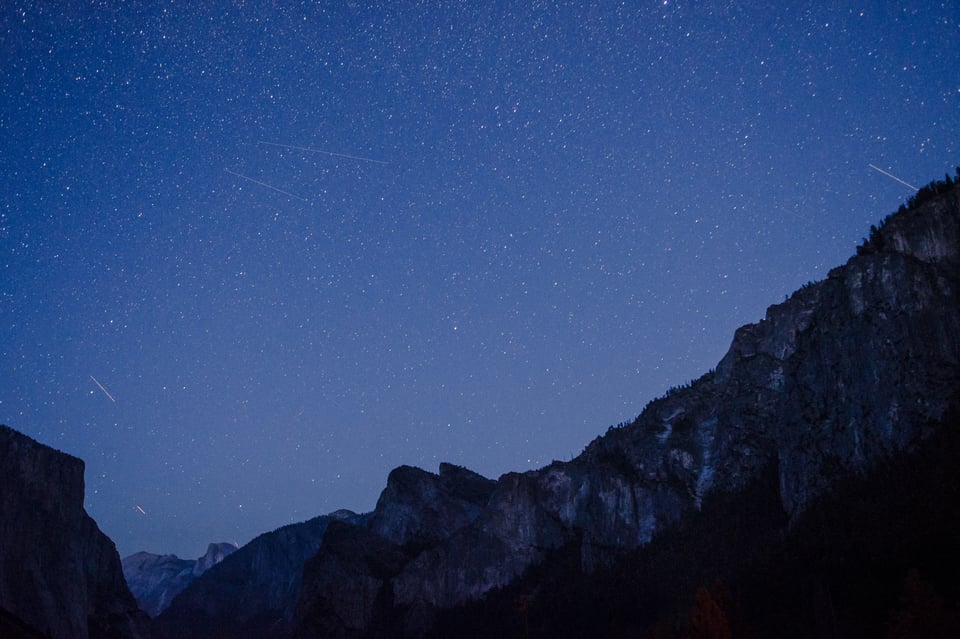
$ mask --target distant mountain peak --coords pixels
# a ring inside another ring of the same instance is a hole
[[[184,560],[173,554],[159,555],[146,552],[137,552],[123,559],[122,564],[124,576],[141,609],[154,618],[168,607],[176,595],[186,588],[191,582],[238,549],[236,544],[226,542],[210,543],[204,555],[194,560]]]

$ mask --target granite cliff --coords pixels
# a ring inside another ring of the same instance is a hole
[[[119,556],[113,543],[84,511],[84,465],[82,461],[41,444],[5,426],[0,426],[0,592],[0,629],[12,636],[47,636],[57,639],[139,638],[144,636],[146,618],[139,609],[123,578]]]
[[[553,553],[574,550],[579,566],[589,573],[696,517],[707,500],[748,490],[771,475],[777,511],[785,517],[787,529],[829,493],[839,478],[869,474],[874,468],[916,448],[934,434],[960,399],[960,189],[950,181],[927,190],[883,224],[847,263],[768,310],[763,320],[737,330],[729,350],[714,370],[650,403],[637,419],[596,439],[574,460],[525,473],[510,473],[451,508],[434,478],[413,469],[395,470],[367,526],[332,526],[317,555],[307,563],[295,627],[297,637],[419,636],[431,629],[438,611],[464,605],[509,585]]]
[[[495,482],[464,468],[441,463],[438,475],[405,465],[393,470],[370,518],[359,525],[340,524],[329,526],[318,553],[304,566],[303,587],[297,613],[296,636],[350,637],[377,629],[387,636],[396,634],[396,625],[403,620],[392,614],[394,606],[393,582],[400,572],[425,549],[444,542],[477,519],[495,487]]]
[[[171,554],[161,555],[145,552],[139,552],[124,558],[122,562],[124,577],[140,608],[151,617],[155,617],[170,605],[173,598],[188,586],[191,582],[235,551],[237,547],[231,543],[211,543],[203,557],[193,560],[185,560]]]

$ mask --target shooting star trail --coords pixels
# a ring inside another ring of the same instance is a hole
[[[282,144],[263,141],[258,141],[259,144],[296,150],[308,152],[325,154],[331,156],[340,157],[358,161],[362,161],[386,165],[390,162],[365,157],[333,152],[317,149]]]
[[[915,191],[919,191],[919,188],[912,185],[892,174],[872,164],[868,164],[869,167],[894,180],[914,190]]]
[[[135,507],[137,511],[139,511],[142,515],[146,515],[146,511],[139,505],[136,505]]]
[[[264,182],[255,179],[238,173],[226,168],[224,169],[226,172],[243,179],[267,188],[293,198],[305,202],[309,202],[306,199],[273,186]]]
[[[116,403],[115,399],[109,392],[94,376],[90,375],[90,377],[100,389],[112,402]]]

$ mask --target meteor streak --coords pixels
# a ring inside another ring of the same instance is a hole
[[[144,509],[139,505],[136,505],[135,507],[137,511],[139,511],[141,514],[146,515],[146,513]]]
[[[282,144],[263,141],[259,141],[258,144],[284,148],[308,152],[326,154],[326,155],[345,158],[353,160],[369,162],[387,165],[390,162],[358,156],[333,152],[317,149]]]
[[[894,175],[872,164],[868,164],[869,167],[894,180],[914,190],[915,191],[919,191],[919,189]]]
[[[115,399],[110,393],[94,376],[90,375],[90,377],[100,389],[112,402],[116,403]]]
[[[243,179],[259,185],[304,202],[308,202],[308,200],[296,195],[280,189],[266,183],[247,176],[240,174],[229,169],[225,168],[226,172]]]

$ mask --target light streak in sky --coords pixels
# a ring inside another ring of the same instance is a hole
[[[912,185],[892,174],[872,164],[868,164],[869,167],[894,180],[914,190],[915,191],[919,191],[919,188]]]
[[[263,182],[239,173],[233,171],[229,169],[225,168],[226,172],[243,179],[259,185],[304,202],[309,202],[306,199]]]
[[[387,161],[379,160],[358,156],[304,147],[282,144],[263,141],[258,141],[258,144],[284,148],[308,152],[325,154],[332,156],[345,158],[353,160],[369,162],[380,164],[390,164]]]
[[[135,507],[137,511],[139,511],[141,514],[146,515],[146,513],[144,509],[139,505],[136,505]]]
[[[116,403],[116,400],[110,393],[94,376],[90,375],[90,377],[100,389],[112,402]]]

